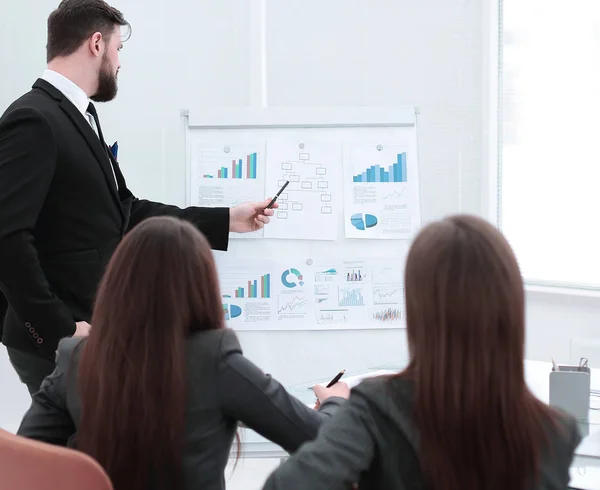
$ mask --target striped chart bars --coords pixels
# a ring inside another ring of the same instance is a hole
[[[382,183],[388,183],[392,182],[399,183],[407,183],[407,168],[406,153],[399,153],[397,156],[397,161],[388,167],[387,169],[379,165],[374,165],[368,168],[363,172],[353,176],[353,182]]]
[[[221,166],[217,172],[217,179],[257,179],[257,153],[249,153],[245,159],[232,159],[230,167]],[[214,178],[214,174],[204,174],[203,178]]]
[[[234,294],[235,298],[247,298],[256,299],[258,298],[267,299],[271,297],[271,289],[270,274],[266,274],[262,276],[260,280],[251,280],[247,282],[247,287],[239,287],[236,289]],[[259,289],[259,281],[260,283],[260,292]]]

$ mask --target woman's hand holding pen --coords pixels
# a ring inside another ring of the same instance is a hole
[[[346,383],[342,382],[338,382],[332,386],[328,388],[321,385],[317,385],[313,387],[313,390],[318,399],[317,405],[315,407],[316,410],[320,405],[323,402],[330,397],[338,397],[348,399],[350,395],[350,389]]]

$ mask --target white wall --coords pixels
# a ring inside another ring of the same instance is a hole
[[[487,213],[487,170],[483,127],[486,121],[486,46],[488,26],[479,0],[266,0],[266,93],[269,106],[370,105],[418,105],[422,108],[419,123],[422,207],[424,222],[455,212]],[[99,109],[107,141],[119,140],[121,164],[132,190],[140,196],[182,205],[184,201],[185,164],[182,120],[178,111],[186,107],[247,106],[260,103],[260,34],[257,13],[261,0],[144,0],[115,0],[112,4],[121,9],[133,26],[133,35],[123,48],[119,98]],[[318,332],[311,341],[301,341],[297,334],[282,332],[248,332],[240,335],[246,354],[287,384],[336,372],[342,366],[350,370],[393,361],[405,355],[404,333],[396,331],[354,332]],[[5,2],[0,20],[0,111],[28,88],[44,68],[45,21],[59,0],[37,0],[25,3]],[[564,350],[564,340],[576,330],[594,331],[597,304],[566,303],[546,298],[529,298],[529,353],[539,359]],[[15,380],[13,414],[25,407],[28,399]],[[3,385],[15,376],[5,363],[0,362],[0,375]]]

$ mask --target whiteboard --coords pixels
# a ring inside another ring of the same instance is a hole
[[[421,214],[417,134],[418,107],[357,107],[303,108],[231,108],[184,111],[187,156],[186,161],[186,205],[229,206],[274,195],[286,179],[291,182],[280,198],[276,216],[264,231],[243,235],[231,234],[229,252],[215,252],[227,324],[237,330],[325,330],[405,328],[403,270],[409,243],[421,226]],[[386,165],[375,164],[376,156]],[[388,198],[399,200],[394,205]]]

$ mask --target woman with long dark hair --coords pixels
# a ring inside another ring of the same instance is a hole
[[[361,490],[560,490],[568,488],[570,462],[580,437],[574,420],[542,403],[528,389],[524,377],[525,306],[523,283],[516,259],[507,241],[497,229],[477,217],[456,216],[428,225],[416,238],[408,255],[405,272],[407,326],[410,360],[408,367],[397,376],[377,378],[362,383],[352,391],[349,402],[321,428],[317,439],[306,444],[272,475],[264,488],[270,490],[323,489],[350,489],[355,482]]]
[[[137,490],[224,489],[224,471],[239,420],[290,452],[315,436],[320,423],[338,408],[340,397],[348,397],[348,387],[340,383],[320,396],[321,410],[315,411],[289,395],[281,385],[244,358],[234,332],[226,328],[216,269],[208,241],[190,224],[174,218],[147,219],[124,237],[111,260],[99,287],[93,314],[91,332],[87,340],[63,339],[59,345],[56,370],[43,383],[21,425],[19,434],[42,441],[73,446],[95,458],[107,471],[116,490]]]

